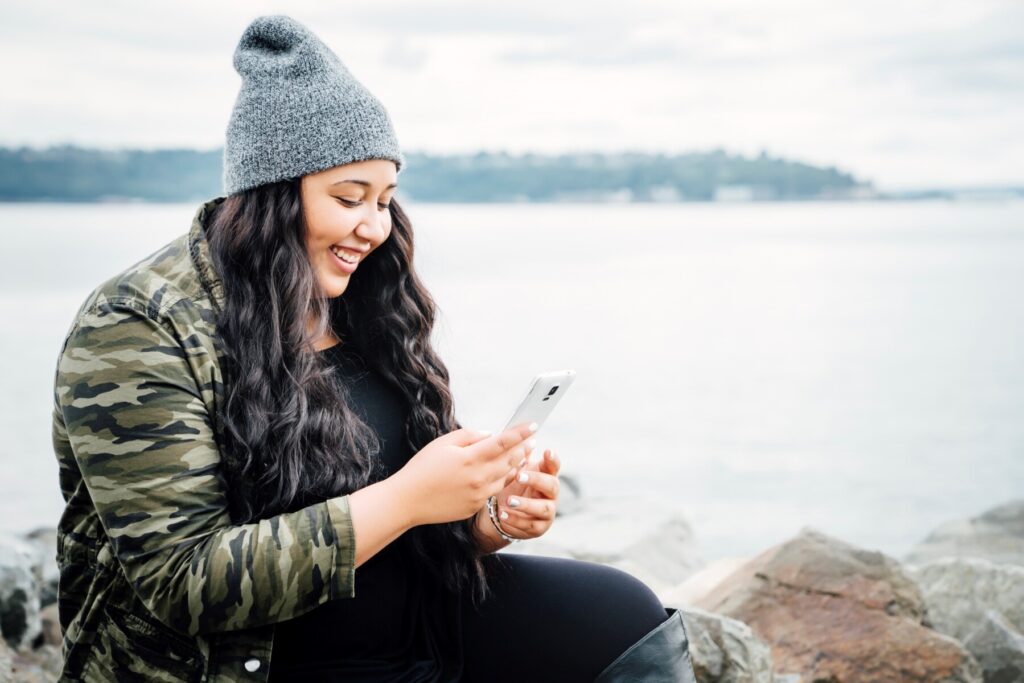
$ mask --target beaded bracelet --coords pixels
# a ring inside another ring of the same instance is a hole
[[[487,501],[487,508],[489,516],[495,528],[503,539],[510,542],[518,542],[524,540],[507,535],[502,528],[496,515],[496,496],[490,496]]]

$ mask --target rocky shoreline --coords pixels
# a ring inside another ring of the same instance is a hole
[[[562,499],[557,522],[543,538],[510,546],[500,552],[561,556],[603,563],[640,578],[656,592],[665,605],[681,610],[689,632],[691,653],[699,681],[730,683],[866,683],[879,682],[1008,683],[1024,680],[1024,500],[1010,501],[969,519],[949,522],[933,531],[900,560],[872,550],[856,547],[814,529],[803,529],[798,535],[751,558],[704,562],[697,551],[691,523],[669,502],[644,497],[601,499],[583,497],[576,479],[563,473]],[[22,536],[0,536],[0,681],[55,681],[59,674],[61,637],[56,608],[55,532],[43,528]]]
[[[936,528],[901,559],[852,545],[811,528],[750,558],[727,559],[705,564],[697,553],[690,524],[668,503],[642,498],[592,499],[579,496],[579,485],[563,486],[573,500],[546,536],[502,551],[571,557],[600,562],[622,569],[649,584],[665,605],[681,610],[691,639],[690,649],[699,681],[730,683],[1024,683],[1024,499],[1004,503],[970,519],[953,521]],[[608,510],[630,510],[628,517]]]

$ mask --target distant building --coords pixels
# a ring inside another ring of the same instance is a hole
[[[731,184],[727,185],[720,185],[715,188],[713,196],[713,200],[717,202],[743,202],[759,200],[771,200],[776,198],[776,193],[771,187],[764,186],[741,184]]]
[[[683,197],[676,186],[668,185],[651,186],[648,191],[651,202],[665,202],[669,203],[682,201]]]

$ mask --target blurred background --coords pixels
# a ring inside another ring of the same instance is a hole
[[[499,429],[537,372],[574,367],[578,380],[539,436],[539,447],[555,447],[586,495],[659,495],[686,511],[706,559],[751,554],[811,525],[856,544],[899,555],[941,521],[973,514],[1024,492],[1024,134],[1024,6],[1013,0],[813,2],[809,0],[597,3],[521,1],[507,8],[476,2],[275,3],[271,2],[80,3],[41,1],[0,5],[0,234],[0,434],[0,528],[17,532],[56,524],[62,508],[50,438],[53,371],[74,311],[94,287],[187,230],[198,203],[220,194],[220,147],[239,81],[230,60],[241,31],[257,14],[288,13],[314,30],[388,109],[408,159],[397,195],[417,229],[417,265],[442,310],[435,341],[451,372],[459,420],[472,428]]]

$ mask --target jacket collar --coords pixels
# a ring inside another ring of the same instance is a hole
[[[217,197],[202,204],[196,211],[188,236],[188,248],[192,262],[198,273],[202,285],[207,291],[217,312],[221,312],[224,302],[224,293],[223,282],[215,270],[210,253],[210,247],[206,235],[204,224],[211,210],[223,201],[226,197]]]

